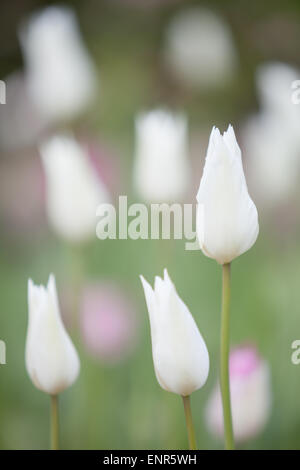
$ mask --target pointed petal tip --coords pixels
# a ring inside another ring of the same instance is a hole
[[[139,277],[141,281],[142,285],[144,289],[147,288],[151,288],[152,291],[152,287],[149,282],[145,279],[143,275],[139,275]]]
[[[226,132],[227,135],[231,137],[233,141],[237,142],[236,136],[234,128],[232,124],[229,124],[228,128]]]
[[[52,273],[51,272],[48,279],[47,288],[48,290],[51,289],[55,291],[56,291],[56,282],[55,275]]]
[[[219,128],[214,125],[213,126],[211,132],[211,136],[216,134],[220,134]]]
[[[170,283],[172,282],[168,272],[167,268],[164,268],[164,281],[166,281]]]
[[[227,134],[231,134],[235,135],[234,129],[231,123],[230,122],[227,129],[224,133],[224,135]]]
[[[55,276],[52,272],[51,274],[50,272],[48,280],[48,284],[51,282],[55,282]]]
[[[35,286],[31,278],[28,278],[27,286],[28,292],[28,293],[32,292],[35,287]]]
[[[214,146],[218,140],[222,138],[222,135],[218,127],[214,126],[213,126],[209,139],[209,148],[211,143]]]

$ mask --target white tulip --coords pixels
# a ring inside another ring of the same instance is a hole
[[[168,202],[176,202],[181,199],[184,195],[188,186],[190,173],[187,155],[187,120],[184,114],[173,114],[169,112],[161,110],[156,110],[139,115],[135,121],[136,135],[135,163],[134,174],[134,181],[137,191],[142,198],[148,202],[155,202],[159,203]]]
[[[209,357],[206,345],[189,310],[178,295],[174,286],[165,269],[164,278],[156,277],[154,291],[146,280],[141,276],[149,315],[151,331],[153,361],[157,380],[163,389],[182,395],[187,396],[204,385],[207,379],[209,368]]]
[[[293,91],[292,84],[299,79],[300,70],[286,63],[274,62],[266,63],[257,68],[255,76],[257,88],[258,88],[260,105],[264,111],[273,115],[278,113],[278,116],[288,120],[288,125],[292,128],[291,130],[299,134],[300,116],[300,109],[293,101]]]
[[[256,72],[256,81],[259,94],[260,111],[246,122],[243,131],[243,140],[249,163],[249,172],[258,195],[263,203],[271,208],[277,207],[281,203],[290,204],[291,198],[298,188],[300,165],[300,136],[299,132],[300,122],[300,106],[294,103],[292,84],[299,79],[300,71],[285,63],[268,63],[259,67]]]
[[[3,151],[18,151],[25,148],[32,148],[40,137],[46,130],[49,121],[37,110],[28,92],[26,81],[23,72],[16,71],[4,78],[6,86],[6,102],[5,106],[0,106],[0,149]]]
[[[20,30],[20,39],[24,55],[28,88],[32,99],[40,111],[51,121],[68,119],[79,113],[90,103],[96,88],[96,80],[94,67],[81,40],[76,17],[73,11],[66,7],[50,6],[31,16],[28,21]]]
[[[300,143],[299,132],[293,132],[292,128],[288,120],[282,115],[266,112],[261,112],[247,121],[243,130],[243,141],[247,154],[248,160],[249,176],[259,198],[261,203],[270,208],[278,208],[278,204],[283,203],[290,204],[291,198],[298,186],[300,166]]]
[[[208,88],[222,86],[232,79],[237,68],[237,56],[231,32],[229,27],[224,21],[222,17],[207,9],[196,7],[191,7],[180,12],[172,19],[167,31],[165,51],[165,56],[166,62],[176,77],[184,84],[191,87]]]
[[[78,356],[74,346],[64,326],[61,318],[57,296],[55,280],[54,276],[50,275],[47,287],[34,285],[30,279],[28,283],[28,303],[29,315],[26,345],[26,365],[27,371],[34,385],[39,389],[51,395],[56,395],[73,384],[79,374],[80,364]]]
[[[257,210],[249,195],[243,169],[241,157],[241,151],[238,145],[233,128],[229,126],[227,131],[222,136],[217,128],[213,128],[210,137],[204,169],[197,197],[198,204],[197,215],[197,234],[200,246],[205,255],[216,260],[221,264],[228,263],[249,249],[255,242],[259,231]]]
[[[47,210],[50,223],[57,234],[69,241],[74,242],[79,242],[87,240],[96,234],[96,210],[98,205],[103,202],[109,202],[109,196],[107,191],[91,164],[84,150],[75,139],[67,135],[58,135],[45,142],[41,145],[40,150],[45,171],[47,183]]]
[[[269,417],[271,408],[271,397],[270,374],[269,366],[266,361],[260,358],[255,348],[249,346],[237,348],[230,353],[230,379],[231,401],[232,414],[234,434],[236,441],[241,442],[257,435],[264,427]],[[223,437],[223,416],[221,395],[219,386],[217,384],[208,402],[206,409],[206,417],[208,425],[213,434],[219,437]]]

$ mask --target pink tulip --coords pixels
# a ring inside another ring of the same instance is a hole
[[[232,414],[234,434],[236,442],[242,442],[258,434],[264,427],[270,414],[271,402],[270,377],[270,371],[267,362],[260,357],[255,347],[247,345],[231,350],[229,366]],[[221,397],[219,385],[217,385],[214,390],[208,402],[206,410],[206,417],[208,425],[212,433],[220,437],[223,436],[223,415]]]
[[[135,310],[131,302],[121,289],[114,284],[93,283],[84,289],[81,306],[80,319],[81,331],[84,343],[88,352],[95,357],[105,362],[113,363],[118,361],[131,352],[136,344],[138,325]]]

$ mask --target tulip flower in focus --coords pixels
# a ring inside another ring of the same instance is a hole
[[[56,233],[63,238],[72,242],[80,242],[88,240],[95,235],[96,219],[96,209],[99,204],[110,200],[107,190],[97,174],[88,158],[88,154],[79,144],[74,138],[68,135],[58,135],[44,142],[40,147],[40,151],[45,171],[47,183],[47,209],[49,221]]]
[[[184,397],[189,395],[196,390],[202,387],[206,382],[209,370],[209,357],[206,345],[190,312],[177,293],[174,285],[170,279],[166,269],[163,279],[157,276],[155,280],[154,290],[141,275],[149,315],[151,331],[153,361],[157,379],[161,387],[166,390],[180,395]]]
[[[87,286],[84,290],[81,305],[80,320],[83,339],[87,349],[93,356],[105,362],[112,363],[122,359],[131,352],[136,344],[137,336],[137,324],[136,311],[129,298],[118,288],[112,284],[95,283]]]
[[[256,436],[264,427],[270,415],[271,403],[270,371],[267,362],[260,357],[256,349],[251,346],[245,346],[233,350],[230,355],[229,369],[230,377],[231,402],[234,434],[236,440],[240,442],[245,441],[252,437]],[[219,386],[217,386],[213,392],[206,409],[206,416],[208,425],[213,434],[220,437],[223,436],[223,415],[221,397]]]
[[[90,102],[94,94],[96,86],[95,72],[94,67],[81,40],[76,17],[73,11],[66,7],[60,7],[52,6],[32,15],[26,24],[20,28],[20,38],[24,56],[28,89],[33,101],[42,114],[50,121],[63,120],[71,118],[83,110]]]
[[[242,165],[241,151],[237,142],[233,128],[229,126],[227,131],[222,136],[218,129],[213,127],[210,137],[203,174],[197,196],[198,205],[197,214],[197,234],[201,249],[206,256],[214,259],[221,264],[228,263],[249,249],[255,242],[259,231],[257,210],[249,195]]]
[[[80,364],[76,350],[63,324],[60,313],[54,276],[50,275],[47,287],[34,285],[29,279],[28,288],[28,301],[29,315],[26,345],[26,365],[27,371],[34,385],[40,390],[53,396],[58,394],[73,384],[79,374]]]
[[[202,87],[207,88],[218,87],[228,83],[232,78],[237,68],[237,60],[236,53],[231,32],[228,26],[223,19],[211,11],[202,8],[192,7],[181,12],[173,18],[168,28],[166,40],[165,55],[166,62],[176,77],[184,84],[190,87],[200,88]]]
[[[188,187],[190,175],[190,170],[187,155],[187,122],[186,117],[182,114],[175,114],[162,110],[156,110],[139,115],[136,119],[135,125],[136,131],[136,139],[134,181],[136,189],[141,198],[148,202],[154,202],[158,203],[169,202],[177,202],[183,198]]]

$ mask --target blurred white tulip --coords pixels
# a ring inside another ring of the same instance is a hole
[[[293,103],[292,96],[292,84],[295,80],[299,80],[300,70],[287,64],[278,62],[272,62],[261,65],[257,68],[256,75],[256,82],[259,94],[260,105],[264,111],[281,115],[286,115],[289,120],[296,119],[300,124],[300,108]]]
[[[187,153],[187,120],[184,114],[175,114],[162,110],[155,110],[150,112],[138,115],[135,122],[136,136],[134,179],[135,186],[138,193],[145,201],[161,203],[166,202],[177,202],[183,198],[188,187],[190,176],[190,170]]]
[[[228,82],[233,76],[237,67],[237,60],[236,53],[230,29],[226,23],[221,18],[211,11],[197,7],[193,7],[185,10],[176,15],[169,26],[167,32],[165,51],[166,62],[174,73],[184,84],[194,87],[215,87]]]
[[[270,371],[267,362],[260,358],[255,348],[247,346],[233,350],[230,355],[230,379],[231,401],[232,414],[234,434],[236,441],[241,442],[257,435],[264,427],[270,415],[271,401]],[[223,415],[220,389],[217,384],[207,404],[206,411],[206,417],[208,425],[212,433],[219,437],[223,437]]]
[[[227,131],[222,136],[218,129],[213,127],[210,137],[203,174],[197,196],[198,205],[197,214],[197,234],[200,246],[205,255],[216,260],[221,264],[228,263],[249,249],[255,242],[259,231],[257,210],[249,195],[242,165],[241,152],[237,142],[233,128],[229,126]]]
[[[292,84],[300,75],[300,71],[286,64],[278,63],[270,63],[259,67],[256,74],[256,79],[259,95],[261,109],[258,114],[248,119],[243,130],[243,140],[248,159],[249,173],[261,202],[268,205],[289,202],[292,194],[298,187],[300,167],[300,106],[292,102]]]
[[[285,201],[288,202],[293,192],[298,186],[300,166],[300,139],[298,135],[292,133],[287,121],[275,114],[263,112],[248,120],[243,130],[243,141],[246,152],[250,178],[256,193],[259,198],[260,202],[267,206],[274,206]]]
[[[0,149],[6,151],[14,151],[33,146],[45,130],[48,124],[47,119],[38,110],[31,98],[28,91],[24,74],[20,72],[15,72],[5,78],[6,88],[6,104],[0,107]]]
[[[51,121],[70,119],[83,110],[90,103],[96,88],[96,80],[94,67],[81,40],[80,34],[75,14],[70,8],[64,7],[50,6],[32,15],[26,23],[20,29],[20,39],[25,61],[27,82],[29,92],[38,109]]]
[[[141,276],[149,315],[151,331],[153,361],[157,380],[163,389],[182,395],[187,396],[204,385],[207,379],[209,368],[209,357],[206,345],[190,312],[178,295],[174,286],[165,270],[163,279],[156,276],[154,291],[149,283]]]
[[[96,237],[96,211],[97,207],[100,203],[109,202],[110,198],[106,188],[96,173],[84,150],[75,139],[67,135],[58,135],[51,138],[40,146],[40,151],[45,171],[47,183],[47,209],[49,221],[56,233],[67,240],[73,242],[79,242],[89,240],[94,234]]]
[[[29,315],[26,345],[26,365],[27,371],[34,385],[39,389],[51,395],[55,395],[61,392],[73,384],[79,374],[80,364],[76,350],[65,328],[61,319],[54,276],[50,275],[47,287],[34,285],[30,279],[28,283],[28,303]]]

